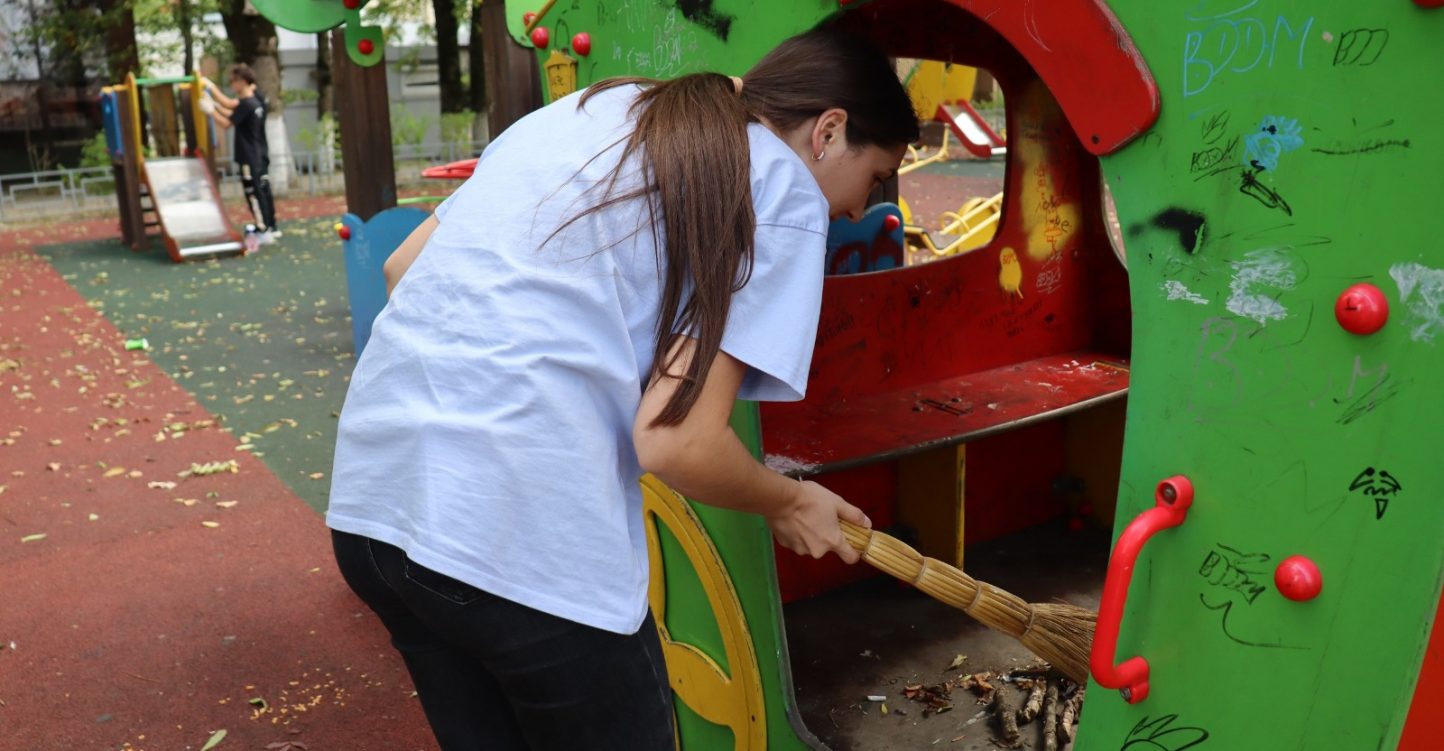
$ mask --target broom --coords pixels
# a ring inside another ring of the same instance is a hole
[[[863,560],[885,573],[911,584],[937,600],[961,610],[988,627],[1011,636],[1073,681],[1085,685],[1089,672],[1089,655],[1097,613],[1086,608],[1065,604],[1030,604],[1015,595],[974,579],[963,571],[936,559],[923,556],[916,550],[892,536],[842,521],[842,528],[849,544],[861,554]]]

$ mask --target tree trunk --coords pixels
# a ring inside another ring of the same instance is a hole
[[[470,38],[468,51],[469,85],[469,108],[476,114],[472,132],[479,138],[490,131],[486,125],[488,104],[487,95],[486,59],[482,23],[482,0],[470,0]]]
[[[483,52],[487,61],[488,109],[488,126],[491,139],[495,139],[505,128],[542,105],[540,72],[534,52],[516,43],[507,32],[504,2],[489,0],[481,5],[485,35]]]
[[[50,107],[46,63],[41,42],[38,36],[34,38],[33,52],[37,71],[37,101],[41,126],[39,135],[43,142],[39,143],[33,141],[28,119],[25,132],[27,156],[32,170],[43,171],[50,168],[50,156],[49,149],[52,132],[50,121]],[[28,8],[32,27],[37,26],[41,19],[34,0],[28,0]]]
[[[320,32],[316,34],[317,50],[316,62],[312,74],[318,95],[317,102],[317,116],[318,120],[333,112],[334,108],[333,78],[332,74],[330,36],[329,32]]]
[[[249,64],[256,76],[258,89],[266,110],[266,130],[271,162],[269,178],[274,192],[279,195],[287,191],[291,169],[289,145],[282,113],[284,109],[276,28],[272,22],[259,14],[247,0],[222,0],[221,9],[222,21],[235,53],[236,61]]]
[[[257,79],[257,87],[265,98],[264,103],[268,113],[280,113],[284,110],[278,53],[278,40],[274,24],[254,10],[247,0],[223,0],[221,4],[222,21],[235,54],[236,61],[249,65],[255,72]]]
[[[191,25],[191,0],[177,0],[177,18],[180,32],[183,40],[184,64],[183,70],[188,75],[194,72],[195,65],[194,54],[194,31]]]
[[[101,5],[102,12],[112,20],[107,29],[106,41],[107,59],[110,81],[121,84],[128,73],[139,74],[138,52],[132,3],[127,0],[102,0]]]
[[[454,0],[431,0],[435,16],[440,93],[440,108],[442,113],[454,113],[464,111],[467,106],[467,93],[462,87],[458,39],[458,24]]]

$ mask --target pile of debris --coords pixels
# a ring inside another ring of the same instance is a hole
[[[986,707],[965,724],[970,725],[991,714],[997,731],[994,743],[1005,748],[1020,748],[1023,744],[1023,728],[1040,719],[1036,726],[1041,748],[1047,751],[1057,751],[1073,741],[1086,689],[1041,663],[1002,672],[988,671],[961,675],[934,685],[916,683],[905,685],[901,693],[904,698],[925,705],[921,712],[925,718],[954,709],[954,691],[969,692],[977,705]]]

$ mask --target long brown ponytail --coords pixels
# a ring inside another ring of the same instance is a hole
[[[579,106],[598,93],[621,85],[645,85],[632,106],[638,120],[618,163],[619,171],[633,154],[642,153],[649,180],[642,189],[623,195],[608,195],[581,216],[625,200],[646,198],[654,228],[664,230],[665,276],[653,354],[654,373],[670,374],[674,360],[668,357],[675,334],[696,338],[695,352],[678,387],[653,424],[670,425],[683,421],[695,403],[720,347],[733,294],[748,282],[754,255],[755,214],[752,203],[748,122],[763,120],[784,134],[832,107],[848,111],[847,137],[852,146],[898,146],[918,139],[918,124],[911,104],[888,59],[866,42],[834,30],[818,29],[785,41],[747,72],[740,97],[728,76],[712,73],[693,74],[666,81],[638,78],[609,79],[587,89]]]

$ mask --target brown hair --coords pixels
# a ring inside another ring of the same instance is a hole
[[[247,83],[252,85],[256,84],[256,77],[254,72],[247,64],[241,63],[237,63],[230,66],[228,70],[229,79],[233,81],[237,79],[243,80]]]
[[[911,103],[888,58],[865,41],[835,30],[820,28],[784,41],[746,73],[740,97],[728,75],[698,73],[667,81],[639,78],[608,79],[591,87],[581,96],[581,106],[593,95],[621,85],[645,84],[632,107],[638,119],[601,202],[567,223],[621,201],[646,197],[654,229],[659,209],[665,246],[666,273],[654,346],[653,373],[668,373],[675,359],[667,357],[675,334],[697,339],[695,354],[673,395],[653,425],[672,425],[683,421],[696,401],[722,341],[732,297],[750,278],[754,252],[755,215],[752,203],[748,122],[764,120],[785,134],[832,107],[847,111],[846,136],[851,147],[904,145],[919,138],[919,126]],[[649,180],[644,187],[624,195],[611,195],[619,173],[633,153],[641,153]],[[682,299],[688,285],[692,295]]]

